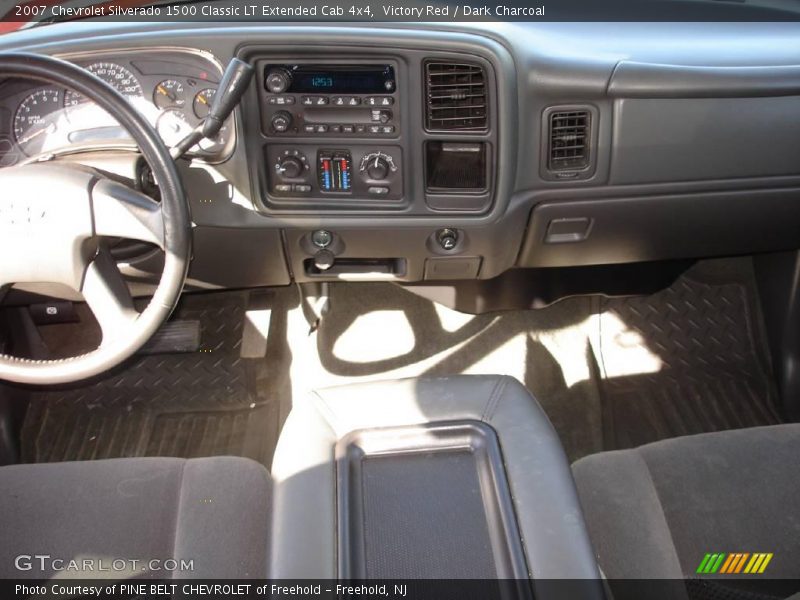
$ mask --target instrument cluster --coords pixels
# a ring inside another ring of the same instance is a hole
[[[0,167],[8,166],[43,155],[108,148],[129,144],[133,141],[112,116],[77,92],[57,87],[38,85],[31,81],[9,80],[0,85]],[[219,69],[204,56],[178,51],[158,59],[150,53],[136,53],[111,59],[74,61],[119,91],[155,128],[167,146],[172,146],[189,134],[207,115],[215,94],[220,75]],[[214,140],[202,140],[189,154],[212,161],[221,160],[233,149],[233,127],[227,122]]]

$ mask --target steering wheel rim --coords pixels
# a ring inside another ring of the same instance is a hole
[[[89,185],[88,199],[92,222],[92,235],[119,235],[115,233],[99,233],[98,218],[112,223],[120,216],[154,235],[153,241],[160,244],[165,252],[164,267],[157,287],[147,307],[130,320],[122,337],[108,337],[102,322],[104,340],[100,347],[83,355],[57,360],[36,360],[0,354],[0,379],[18,383],[44,385],[79,381],[102,373],[125,361],[147,342],[174,309],[186,279],[191,251],[191,220],[182,182],[175,163],[158,135],[142,115],[113,87],[76,65],[52,57],[27,53],[0,53],[0,76],[30,79],[76,91],[109,113],[130,134],[151,167],[161,193],[160,205],[127,187],[97,178],[87,183],[78,174],[52,171],[56,175],[74,176],[77,187]],[[103,292],[118,293],[121,276],[110,256],[101,244],[82,273],[81,287],[98,277],[108,277],[109,281],[102,281]],[[38,175],[39,185],[43,185],[41,166],[32,165],[28,167],[10,167],[0,170],[0,175],[22,187],[20,183]],[[0,197],[0,232],[4,228],[21,233],[19,219],[3,219],[2,210],[4,199]],[[31,194],[28,206],[28,215],[33,208],[42,208],[41,199]],[[0,267],[0,272],[13,269],[6,260]],[[157,217],[163,226],[160,240],[157,229]],[[30,230],[33,225],[31,218],[24,226]],[[59,202],[60,197],[47,199],[53,203]],[[9,212],[20,211],[19,206],[13,206]],[[20,169],[34,169],[24,173]],[[92,305],[99,322],[100,317]]]

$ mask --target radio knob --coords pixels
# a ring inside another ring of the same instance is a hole
[[[278,165],[277,170],[282,177],[291,179],[299,176],[303,172],[304,166],[302,161],[298,158],[291,156],[282,159]]]
[[[274,131],[281,133],[286,132],[290,127],[292,123],[292,115],[286,111],[278,111],[271,117],[271,124]]]
[[[389,165],[385,159],[380,156],[376,156],[375,158],[370,160],[367,167],[367,174],[371,180],[382,180],[386,178],[389,172]]]
[[[276,68],[269,71],[265,81],[265,85],[268,91],[272,93],[279,94],[286,92],[291,84],[292,76],[288,70],[280,68]]]

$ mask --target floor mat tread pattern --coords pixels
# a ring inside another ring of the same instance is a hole
[[[656,372],[623,377],[606,376],[599,380],[604,416],[604,444],[607,449],[627,448],[670,437],[780,423],[775,391],[758,313],[754,311],[749,273],[745,272],[739,281],[709,283],[700,276],[685,275],[668,288],[651,296],[603,299],[600,308],[601,330],[605,319],[615,318],[636,333],[662,364]],[[601,352],[602,360],[607,362],[609,352],[604,348]]]
[[[22,432],[22,457],[25,462],[46,462],[144,456],[167,456],[190,457],[228,454],[246,456],[265,462],[269,461],[277,429],[277,412],[263,386],[257,384],[264,379],[265,360],[240,358],[240,348],[247,301],[247,293],[229,292],[186,296],[176,312],[175,319],[200,321],[201,327],[201,346],[198,352],[137,355],[117,370],[90,383],[35,395],[27,412]]]

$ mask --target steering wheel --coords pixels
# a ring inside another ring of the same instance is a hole
[[[57,360],[34,360],[0,354],[0,379],[27,384],[50,384],[74,382],[105,372],[131,356],[153,335],[175,307],[186,278],[191,246],[191,221],[182,183],[175,164],[157,133],[120,93],[92,74],[68,62],[50,57],[23,53],[0,53],[0,76],[32,79],[74,90],[107,111],[130,134],[151,167],[160,190],[160,203],[130,188],[80,166],[51,163],[37,163],[0,169],[0,287],[16,283],[50,282],[64,284],[81,293],[100,325],[103,340],[98,348],[83,355]],[[158,286],[145,310],[138,312],[122,276],[105,243],[102,236],[129,238],[154,243],[165,252],[165,262]]]

